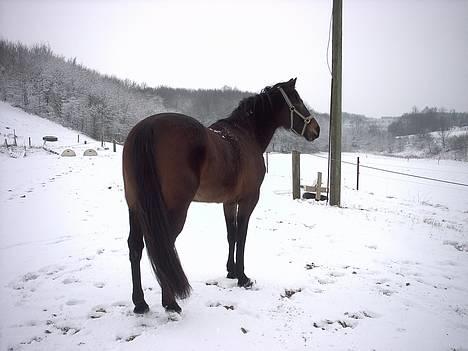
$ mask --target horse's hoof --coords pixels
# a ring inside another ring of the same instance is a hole
[[[237,278],[237,274],[234,272],[228,272],[227,277],[229,279],[235,279]]]
[[[182,310],[180,306],[175,302],[169,304],[164,306],[165,309],[167,313],[171,313],[173,312],[179,314],[183,311]]]
[[[238,282],[238,286],[247,289],[253,288],[252,287],[254,283],[255,282],[250,279],[251,278],[245,277],[243,279],[239,279]]]
[[[177,321],[181,320],[182,316],[181,317],[182,310],[179,305],[175,302],[172,303],[165,306],[164,307],[166,312],[169,320],[172,321]]]
[[[143,314],[148,312],[149,310],[149,306],[145,303],[147,302],[142,302],[144,303],[140,303],[136,305],[135,304],[134,313],[139,314]]]
[[[168,320],[176,322],[176,321],[180,321],[182,318],[182,314],[174,311],[167,311],[166,309],[167,317],[168,315]]]

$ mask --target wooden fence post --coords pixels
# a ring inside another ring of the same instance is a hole
[[[80,141],[80,136],[78,133],[77,138],[77,142],[79,145]]]
[[[29,139],[29,148],[31,148],[31,137],[27,138]]]
[[[293,152],[292,150],[292,189],[293,199],[299,199],[300,197],[300,154],[298,151],[294,150]]]
[[[17,146],[17,138],[16,133],[14,128],[14,144],[12,145]]]
[[[5,138],[5,147],[9,148],[7,147],[9,146],[8,143],[7,138]]]
[[[315,200],[318,201],[320,201],[321,197],[322,185],[322,172],[318,172],[317,175],[316,192]]]
[[[357,157],[357,178],[356,189],[359,190],[359,183],[360,167],[360,159],[361,158]]]
[[[113,152],[116,152],[116,141],[117,140],[113,139]]]
[[[101,139],[101,147],[104,147],[104,138],[102,134]]]

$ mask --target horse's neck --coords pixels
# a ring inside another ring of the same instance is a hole
[[[242,130],[245,135],[249,135],[254,141],[258,145],[262,152],[264,152],[268,146],[275,132],[279,126],[275,124],[276,119],[272,116],[268,117],[262,116],[258,117],[253,115],[254,116],[242,116],[242,117],[233,119],[237,127]]]
[[[279,126],[277,126],[270,122],[271,123],[266,123],[262,125],[257,125],[256,127],[256,131],[255,133],[257,142],[263,153],[266,149],[270,143],[278,127]]]

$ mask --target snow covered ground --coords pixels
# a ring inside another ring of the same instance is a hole
[[[121,148],[115,153],[99,148],[97,157],[62,157],[37,149],[27,149],[26,157],[13,158],[4,152],[0,153],[0,305],[0,350],[344,350],[468,350],[468,187],[438,183],[361,168],[360,191],[355,191],[355,166],[343,164],[342,208],[332,208],[312,200],[291,200],[290,155],[269,154],[269,173],[263,185],[260,201],[251,218],[246,250],[246,273],[257,281],[254,290],[237,289],[234,281],[224,278],[227,246],[222,206],[213,204],[192,204],[185,227],[177,243],[180,256],[193,288],[193,295],[182,303],[183,318],[178,322],[169,321],[160,304],[161,293],[145,257],[142,261],[143,286],[151,311],[142,317],[132,314],[130,267],[127,248],[128,221],[120,168]],[[392,159],[380,156],[360,155],[361,164],[464,183],[468,182],[468,163],[450,161]],[[62,144],[48,146],[58,149],[69,146],[78,151],[76,133],[34,116],[27,115],[2,103],[0,107],[0,131],[6,135],[13,127],[20,136],[57,135]],[[313,184],[317,170],[326,173],[326,160],[318,155],[302,155],[303,184]],[[354,162],[357,154],[345,154],[342,159]],[[99,144],[88,139],[90,145],[97,149]]]

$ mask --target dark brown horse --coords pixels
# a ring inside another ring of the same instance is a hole
[[[249,218],[259,199],[259,192],[265,173],[263,154],[278,127],[289,129],[310,141],[318,138],[320,128],[303,103],[295,88],[296,78],[289,81],[265,88],[260,94],[244,99],[228,118],[219,120],[207,128],[189,116],[173,113],[163,113],[148,117],[137,124],[128,135],[123,152],[123,170],[126,200],[129,208],[130,230],[128,241],[132,273],[134,313],[143,313],[149,310],[141,286],[140,262],[145,242],[150,262],[162,289],[162,304],[168,312],[182,312],[175,299],[188,297],[191,289],[175,248],[175,242],[184,225],[188,208],[192,201],[223,203],[229,249],[227,264],[227,278],[238,279],[239,287],[249,287],[253,284],[244,271],[244,252]]]

